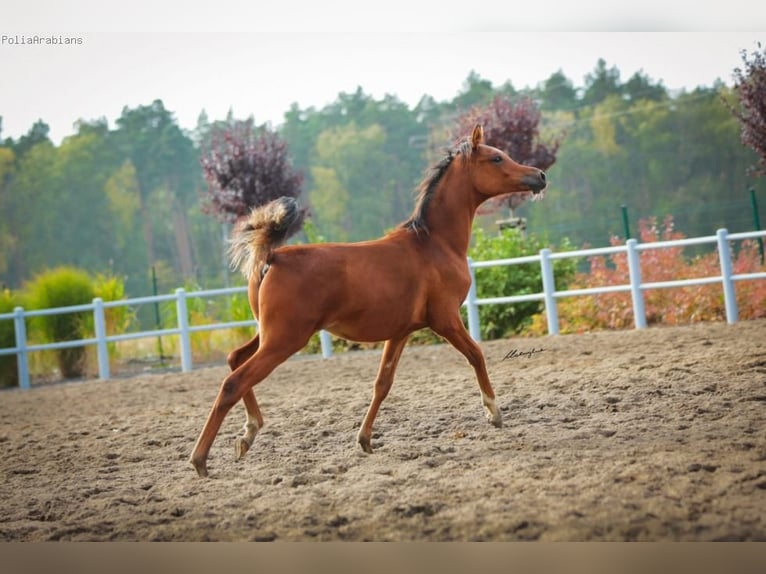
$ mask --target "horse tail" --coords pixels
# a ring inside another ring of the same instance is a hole
[[[290,197],[283,196],[251,211],[250,215],[237,226],[232,235],[228,251],[232,268],[239,269],[248,280],[255,273],[262,275],[266,267],[270,262],[273,251],[281,245],[296,231],[295,224],[299,218],[300,212],[296,200]]]

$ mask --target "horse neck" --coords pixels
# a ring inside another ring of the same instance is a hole
[[[462,257],[466,256],[470,241],[474,216],[480,202],[477,194],[471,182],[467,171],[455,166],[446,174],[435,192],[427,223],[429,230],[429,237]]]

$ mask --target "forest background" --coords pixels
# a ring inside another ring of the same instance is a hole
[[[427,167],[440,157],[458,115],[474,106],[487,104],[496,96],[533,98],[541,111],[540,138],[561,139],[555,164],[548,171],[550,184],[544,201],[521,206],[517,213],[527,218],[527,229],[552,244],[603,246],[614,236],[625,236],[621,206],[626,206],[635,232],[639,218],[674,216],[675,227],[687,236],[710,235],[721,226],[733,233],[754,228],[749,189],[760,191],[746,169],[757,161],[754,152],[741,143],[741,124],[723,102],[737,99],[725,83],[674,93],[640,72],[623,81],[618,69],[599,59],[581,87],[558,71],[534,88],[515,89],[510,80],[499,87],[472,71],[452,101],[437,101],[426,94],[413,109],[391,94],[375,100],[360,86],[354,93],[340,93],[335,101],[320,109],[291,106],[280,125],[269,126],[287,142],[294,167],[304,175],[302,201],[309,209],[313,235],[328,240],[352,241],[378,237],[411,214],[413,194]],[[48,269],[65,264],[123,278],[126,296],[151,295],[153,270],[162,293],[187,284],[210,288],[241,283],[224,256],[229,227],[203,211],[206,186],[199,162],[215,128],[238,120],[232,116],[211,120],[203,110],[194,131],[180,128],[173,114],[159,99],[135,108],[125,107],[113,126],[104,119],[82,120],[58,146],[51,141],[43,118],[20,139],[0,139],[0,284],[13,291]],[[484,214],[477,224],[487,230],[497,230],[496,221],[507,214]]]

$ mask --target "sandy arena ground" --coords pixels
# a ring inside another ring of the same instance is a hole
[[[221,366],[117,379],[46,385],[28,391],[12,390],[0,392],[0,446],[3,451],[0,518],[0,539],[10,541],[151,541],[156,540],[309,541],[318,540],[429,541],[520,540],[606,541],[766,540],[766,320],[744,322],[489,342],[482,345],[506,426],[498,430],[486,423],[473,371],[456,351],[449,346],[410,347],[404,353],[394,386],[377,419],[371,456],[360,452],[354,440],[370,397],[380,351],[353,352],[331,358],[293,358],[255,388],[266,422],[245,460],[234,461],[233,443],[244,421],[244,407],[237,405],[225,422],[210,454],[211,479],[199,479],[187,460],[227,368]]]

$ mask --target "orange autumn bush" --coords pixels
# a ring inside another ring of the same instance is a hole
[[[725,320],[725,308],[722,287],[716,283],[676,288],[656,288],[643,291],[647,324],[682,325],[705,321]],[[628,291],[590,296],[578,296],[559,299],[558,306],[560,333],[578,333],[597,330],[634,328],[634,320],[631,296]],[[720,276],[720,265],[717,250],[690,258],[685,257],[683,246],[642,250],[640,254],[642,283]],[[626,285],[630,283],[627,254],[620,253],[608,256],[594,256],[589,259],[590,273],[577,273],[570,285],[571,289]],[[766,317],[766,280],[735,281],[739,315],[742,320]],[[733,246],[732,262],[734,275],[765,271],[766,267],[761,262],[758,246],[755,241],[747,240]],[[644,244],[685,238],[683,234],[674,230],[672,216],[667,216],[660,228],[655,217],[639,221],[640,242]],[[542,313],[534,317],[526,334],[536,336],[548,334],[546,315]],[[624,244],[620,238],[612,237],[610,243],[614,246]]]

